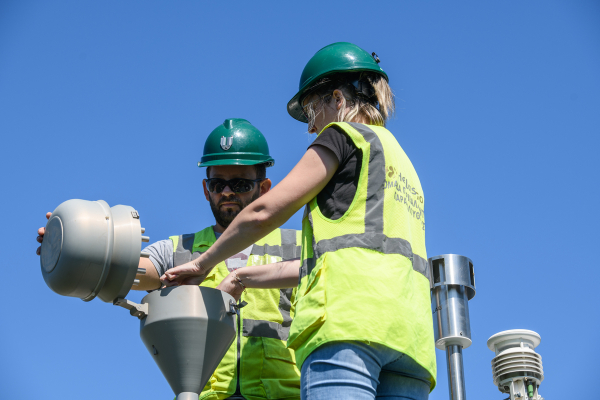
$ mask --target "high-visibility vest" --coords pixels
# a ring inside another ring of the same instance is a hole
[[[300,399],[300,372],[296,366],[294,352],[285,346],[294,312],[290,302],[294,301],[296,289],[252,289],[248,288],[240,299],[249,303],[241,309],[238,321],[238,335],[200,395],[199,399],[225,399],[236,392],[239,376],[240,392],[247,400],[264,399]],[[301,232],[296,230],[277,229],[253,245],[246,266],[261,265],[299,258],[301,251],[300,246]],[[175,236],[171,237],[174,248],[174,266],[181,265],[197,258],[211,246],[216,240],[212,226],[194,234]],[[229,273],[225,262],[220,262],[200,285],[215,288]]]
[[[423,191],[418,177],[412,164],[393,135],[383,127],[354,123],[332,123],[347,133],[362,155],[362,163],[355,196],[347,212],[337,220],[327,219],[319,209],[316,197],[308,203],[302,223],[302,262],[297,296],[294,303],[296,310],[287,345],[296,351],[296,360],[300,368],[307,356],[320,345],[333,341],[353,341],[375,342],[408,355],[431,374],[431,388],[435,387],[436,367],[432,315],[430,307],[430,285],[426,259]]]

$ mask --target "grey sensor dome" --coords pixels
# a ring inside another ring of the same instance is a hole
[[[55,209],[46,226],[46,230],[42,244],[40,261],[43,277],[47,285],[55,292],[61,295],[81,298],[88,302],[97,296],[106,302],[111,302],[115,299],[125,297],[134,282],[139,262],[142,241],[148,241],[148,238],[141,236],[144,230],[140,225],[139,216],[136,210],[130,206],[116,205],[111,208],[103,200],[91,201],[74,199],[63,202]]]

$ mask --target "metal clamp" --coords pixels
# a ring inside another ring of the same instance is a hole
[[[129,310],[131,315],[140,319],[140,320],[144,318],[148,315],[148,304],[138,304],[129,300],[122,298],[118,298],[113,301],[114,305],[122,307]]]
[[[239,309],[240,309],[244,307],[248,304],[247,302],[243,301],[238,304],[233,300],[230,300],[229,303],[229,309],[228,314],[232,315],[237,314],[239,317]]]

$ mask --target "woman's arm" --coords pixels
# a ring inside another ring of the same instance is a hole
[[[300,161],[282,181],[270,191],[247,206],[233,221],[217,241],[204,253],[197,259],[191,262],[169,270],[160,279],[165,286],[173,286],[183,284],[199,284],[212,268],[219,262],[243,250],[287,221],[290,217],[319,193],[329,181],[337,169],[339,160],[331,150],[321,146],[310,147]]]
[[[297,287],[299,275],[300,260],[292,260],[267,265],[251,266],[240,268],[229,274],[216,288],[228,293],[238,300],[245,288],[275,289]]]

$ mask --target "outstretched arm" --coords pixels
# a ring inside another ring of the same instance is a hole
[[[276,186],[270,191],[253,202],[239,214],[216,242],[198,259],[168,271],[160,278],[165,286],[173,286],[183,284],[199,284],[212,268],[219,262],[243,250],[281,225],[303,206],[316,196],[327,184],[337,169],[339,160],[331,150],[321,146],[314,146],[309,148],[303,157],[288,175]]]
[[[245,288],[275,289],[296,287],[298,283],[300,260],[295,260],[287,261],[264,265],[243,267],[231,272],[216,288],[228,293],[238,300]]]

